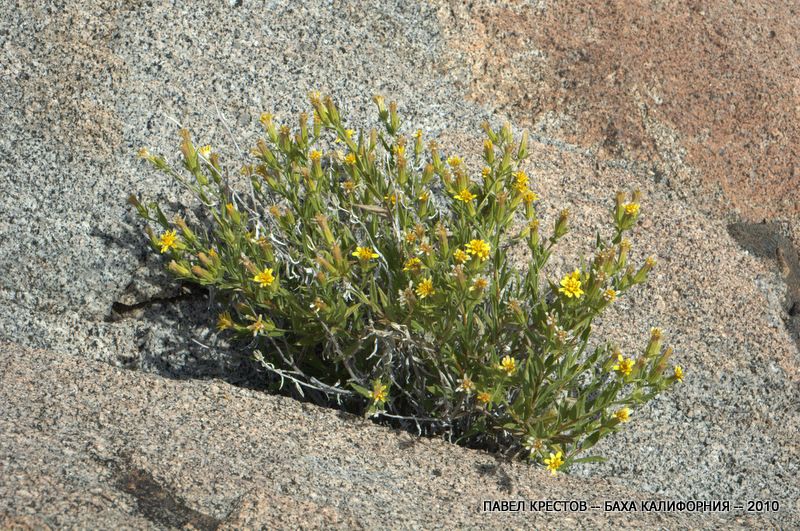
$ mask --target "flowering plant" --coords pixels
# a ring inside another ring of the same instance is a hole
[[[297,130],[277,124],[270,113],[260,117],[265,130],[240,178],[226,176],[217,154],[209,146],[196,148],[185,130],[181,147],[185,172],[174,170],[164,158],[142,150],[139,155],[192,191],[201,200],[205,217],[191,227],[180,216],[169,221],[157,204],[130,199],[142,217],[161,228],[160,235],[146,228],[153,250],[169,257],[168,269],[180,279],[213,288],[221,307],[217,327],[253,344],[256,358],[278,382],[292,381],[300,392],[361,404],[365,413],[425,425],[430,432],[445,431],[466,443],[525,455],[555,471],[572,463],[596,458],[578,456],[629,420],[632,410],[684,376],[680,366],[666,371],[671,349],[662,350],[662,333],[655,328],[642,355],[627,357],[609,345],[588,349],[592,320],[630,288],[645,281],[656,260],[649,259],[637,269],[628,264],[629,240],[622,238],[639,217],[639,194],[618,194],[612,213],[613,235],[609,241],[597,235],[594,258],[556,280],[544,279],[543,269],[557,242],[569,231],[569,211],[563,209],[546,237],[537,215],[538,196],[521,165],[528,155],[526,132],[517,143],[509,125],[495,131],[486,123],[481,178],[471,179],[469,167],[457,156],[444,157],[435,142],[424,143],[421,130],[403,136],[395,103],[374,97],[383,130],[357,133],[347,128],[332,98],[312,94],[313,120],[301,113]],[[507,259],[510,247],[526,244],[530,258],[526,268],[517,268]]]

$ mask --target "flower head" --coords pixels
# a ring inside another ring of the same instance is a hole
[[[628,422],[630,419],[630,414],[631,410],[627,407],[624,407],[616,412],[614,415],[616,419],[620,422]]]
[[[609,303],[614,302],[617,296],[617,292],[613,289],[611,288],[607,288],[609,289],[604,290],[603,295],[604,300]]]
[[[223,312],[218,316],[217,327],[218,330],[221,331],[228,329],[233,328],[234,324],[230,312]]]
[[[456,249],[453,254],[454,258],[457,263],[462,263],[466,262],[469,258],[468,254],[462,250],[460,249]]]
[[[482,292],[488,286],[489,282],[487,278],[483,277],[477,277],[473,282],[472,286],[470,287],[470,291]]]
[[[345,180],[342,184],[343,189],[348,193],[352,193],[355,189],[355,184],[352,180],[348,179],[349,180]]]
[[[522,193],[522,198],[525,204],[530,204],[539,199],[539,196],[534,191],[529,189],[525,189]]]
[[[373,385],[373,389],[370,393],[370,397],[376,402],[385,402],[388,396],[387,391],[388,387],[380,382],[381,381],[376,381]]]
[[[320,151],[316,150],[312,150],[309,155],[309,159],[313,162],[317,162],[321,160],[322,155]]]
[[[436,293],[435,292],[431,278],[425,278],[420,282],[415,291],[419,298],[423,299],[432,295]]]
[[[469,191],[466,187],[453,197],[460,201],[467,203],[475,199],[477,196]]]
[[[468,394],[475,389],[475,385],[469,377],[469,376],[465,374],[462,379],[460,384],[456,391],[463,392]]]
[[[491,400],[491,394],[486,391],[481,391],[483,392],[478,393],[476,399],[480,402],[484,404],[488,404]]]
[[[465,247],[468,254],[478,257],[481,261],[485,260],[489,257],[489,253],[491,249],[489,244],[482,240],[476,239],[472,239]]]
[[[529,182],[529,178],[524,171],[521,170],[514,173],[513,176],[515,180],[515,188],[520,189],[526,189]]]
[[[348,140],[352,140],[352,137],[355,132],[354,130],[350,129],[346,129],[344,132],[344,137]],[[336,140],[335,138],[335,143],[346,143],[346,142],[342,140],[337,136]]]
[[[515,359],[509,356],[505,356],[501,361],[502,362],[498,365],[498,369],[505,371],[507,376],[511,376],[516,370],[516,364]]]
[[[206,145],[204,146],[203,146],[198,149],[198,153],[204,158],[208,159],[211,153],[211,147],[210,145]]]
[[[580,273],[577,269],[576,271],[563,277],[560,283],[561,286],[558,291],[563,294],[568,298],[580,298],[584,293],[581,287]]]
[[[250,325],[246,328],[253,332],[253,336],[255,336],[266,331],[268,328],[268,324],[263,319],[262,315],[259,314],[257,319]]]
[[[481,172],[481,174],[484,179],[488,178],[491,174],[492,169],[488,167],[484,167]]]
[[[551,475],[555,476],[559,468],[563,465],[562,452],[558,451],[557,453],[551,453],[549,458],[544,459],[544,464],[547,465],[547,469],[550,471]]]
[[[416,257],[412,257],[405,262],[403,269],[405,272],[412,271],[416,272],[420,271],[423,265],[420,259]]]
[[[635,216],[639,213],[640,207],[641,206],[637,203],[633,202],[632,203],[628,203],[624,205],[624,209],[626,213],[627,214],[631,216]]]
[[[275,278],[273,274],[273,269],[269,268],[265,268],[260,272],[255,275],[252,280],[260,285],[261,288],[268,287],[274,282]]]
[[[356,250],[351,254],[355,257],[362,261],[368,261],[371,259],[377,258],[380,256],[369,247],[365,247],[357,246]]]
[[[613,366],[611,370],[617,371],[625,376],[629,376],[631,373],[635,364],[634,360],[631,358],[624,358],[623,354],[618,354],[618,363]]]
[[[159,240],[159,244],[161,247],[160,252],[164,253],[170,249],[177,247],[177,234],[175,230],[170,230],[165,232],[160,236]]]
[[[314,313],[318,313],[323,310],[327,309],[327,305],[320,297],[316,297],[314,301],[308,306]]]
[[[455,155],[448,157],[447,162],[451,167],[456,167],[462,164],[462,162],[461,158]]]
[[[526,438],[524,445],[525,448],[530,451],[533,452],[540,450],[543,446],[542,440],[532,435]]]
[[[674,376],[677,381],[683,382],[684,372],[681,366],[677,364],[674,368]]]
[[[344,160],[345,164],[349,165],[350,166],[354,166],[356,163],[356,158],[354,153],[350,152],[345,156]]]

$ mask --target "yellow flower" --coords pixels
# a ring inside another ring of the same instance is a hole
[[[352,166],[356,165],[356,159],[355,154],[351,152],[346,155],[344,159],[345,164]]]
[[[479,277],[474,280],[473,284],[470,288],[470,291],[475,291],[482,292],[488,285],[488,280],[484,277]]]
[[[262,315],[258,315],[258,319],[246,328],[253,332],[253,336],[259,335],[257,333],[264,332],[267,328],[267,323],[263,321]]]
[[[477,394],[477,400],[485,404],[489,403],[491,399],[491,394],[485,391],[484,391]]]
[[[223,312],[218,316],[217,329],[221,331],[232,328],[234,325],[233,320],[229,312]]]
[[[637,203],[628,203],[624,205],[624,207],[625,211],[628,215],[633,216],[637,215],[639,213],[640,205]]]
[[[473,200],[477,197],[476,195],[471,193],[468,189],[464,188],[466,189],[461,190],[458,194],[453,197],[460,201],[467,203]]]
[[[645,262],[646,265],[651,268],[655,266],[657,262],[656,258],[652,256],[651,256],[647,258]]]
[[[373,386],[373,391],[370,392],[370,397],[376,402],[385,402],[387,398],[387,392],[388,387],[380,382],[381,381],[376,381]]]
[[[319,313],[317,312],[327,309],[327,304],[321,299],[322,298],[316,297],[314,301],[309,305],[309,308],[315,313]]]
[[[500,365],[497,368],[506,372],[507,376],[511,376],[516,370],[516,364],[515,359],[509,356],[505,356],[501,361]]]
[[[515,179],[515,187],[524,189],[526,188],[529,182],[529,178],[525,172],[520,170],[514,173],[513,176]]]
[[[395,194],[391,194],[393,195],[388,195],[384,196],[384,200],[388,203],[391,203],[392,206],[395,206],[397,202],[397,195]]]
[[[429,199],[430,195],[428,191],[426,190],[422,192],[419,197],[419,201],[423,202],[427,202]]]
[[[466,375],[464,375],[461,382],[460,386],[455,390],[462,392],[469,393],[475,389],[475,386],[471,379]]]
[[[198,153],[203,157],[207,159],[208,159],[211,153],[211,147],[210,145],[207,145],[203,146],[198,149]]]
[[[161,246],[160,252],[164,253],[171,248],[177,248],[177,234],[175,230],[165,231],[159,238],[159,243]]]
[[[611,288],[607,288],[603,293],[603,297],[605,301],[610,303],[615,301],[613,300],[615,300],[617,296],[617,292],[613,289]]]
[[[555,476],[559,468],[563,465],[562,452],[558,451],[556,454],[550,453],[550,457],[544,460],[544,464],[546,464],[549,471],[550,471],[551,475]]]
[[[369,247],[363,247],[357,246],[356,251],[352,252],[352,256],[356,257],[360,260],[367,261],[374,258],[378,258],[380,256]]]
[[[352,137],[355,132],[355,131],[351,129],[348,129],[344,131],[344,135],[347,140],[352,140]],[[337,137],[335,141],[335,143],[344,143],[346,142]]]
[[[624,407],[616,412],[615,415],[614,415],[619,422],[628,422],[630,419],[630,411],[631,411],[628,407]]]
[[[412,244],[416,241],[417,237],[416,233],[411,231],[406,234],[405,238],[404,238],[406,243],[411,244]]]
[[[429,296],[432,296],[435,292],[431,278],[426,278],[421,281],[415,291],[419,298],[423,299]]]
[[[677,364],[674,368],[674,375],[677,381],[683,382],[684,372],[681,366]]]
[[[413,271],[417,272],[421,269],[423,264],[419,258],[414,257],[407,260],[404,265],[403,271]]]
[[[393,149],[395,153],[395,155],[399,157],[403,157],[405,154],[405,146],[403,145],[395,145]]]
[[[488,167],[484,167],[482,170],[481,174],[484,179],[488,178],[491,174],[492,169]]]
[[[464,251],[460,249],[456,249],[453,254],[454,254],[454,258],[457,263],[463,263],[467,261],[469,257],[468,256]]]
[[[273,274],[273,269],[269,268],[265,268],[265,269],[254,276],[252,280],[258,283],[262,288],[270,286],[274,282],[275,278]]]
[[[316,150],[312,150],[309,155],[310,160],[314,162],[316,162],[320,161],[322,155],[320,151]]]
[[[618,354],[618,363],[613,366],[612,370],[620,372],[623,376],[628,376],[630,375],[635,364],[634,360],[630,358],[624,358],[622,354]]]
[[[522,194],[523,201],[527,204],[529,204],[535,201],[539,200],[539,196],[533,191],[529,189],[526,189]]]
[[[579,299],[584,293],[582,289],[581,290],[580,272],[576,270],[576,271],[563,277],[560,283],[561,285],[559,292],[564,294],[566,297],[570,298],[574,297]]]
[[[448,166],[449,164],[451,167],[455,167],[459,166],[462,162],[461,158],[455,155],[451,156],[447,159]]]
[[[421,138],[423,133],[421,129],[417,129],[414,133],[413,135],[415,139],[419,139]]]
[[[477,257],[481,260],[485,260],[489,257],[489,253],[491,249],[489,244],[483,240],[473,239],[465,246],[467,254],[473,255]]]
[[[343,189],[348,193],[352,193],[355,188],[355,183],[351,180],[347,179],[349,180],[344,181],[342,184]]]

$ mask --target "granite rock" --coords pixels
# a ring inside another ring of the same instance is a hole
[[[214,312],[205,293],[175,286],[143,243],[142,226],[124,200],[131,192],[166,204],[170,213],[183,213],[193,199],[135,158],[139,146],[175,159],[179,124],[220,151],[226,168],[234,172],[259,131],[256,116],[270,109],[285,121],[305,106],[305,92],[316,88],[334,94],[357,127],[373,119],[370,98],[376,92],[398,100],[405,119],[477,168],[480,121],[532,127],[530,173],[541,197],[542,222],[548,227],[562,207],[570,206],[575,224],[547,271],[554,277],[572,269],[597,230],[605,230],[615,190],[639,187],[644,195],[642,219],[634,232],[634,261],[653,253],[660,260],[651,283],[621,300],[597,327],[596,338],[615,341],[626,353],[643,349],[650,326],[662,326],[687,372],[686,382],[635,413],[627,429],[596,447],[609,462],[577,469],[574,475],[546,485],[548,499],[577,492],[683,499],[780,499],[783,510],[767,524],[798,523],[800,361],[789,314],[798,289],[777,259],[732,238],[729,226],[768,215],[790,262],[800,238],[792,187],[796,187],[791,67],[797,65],[796,28],[775,16],[775,7],[759,1],[751,14],[661,4],[660,12],[603,2],[580,15],[577,3],[472,2],[244,1],[197,5],[177,2],[63,0],[58,2],[16,2],[0,16],[0,338],[18,344],[3,349],[3,456],[16,475],[0,478],[8,524],[85,527],[100,513],[111,527],[169,527],[180,517],[198,527],[224,521],[235,528],[263,522],[291,528],[304,513],[317,528],[399,520],[427,528],[443,512],[413,512],[413,496],[450,506],[441,491],[413,491],[402,501],[388,484],[401,475],[408,486],[417,471],[440,469],[454,501],[495,480],[465,472],[460,463],[490,457],[429,440],[419,444],[438,450],[422,459],[411,449],[392,449],[392,474],[355,444],[365,438],[385,441],[401,435],[347,417],[219,382],[178,382],[120,370],[126,367],[172,379],[218,378],[239,386],[257,386],[259,378],[235,350],[209,328]],[[630,525],[684,527],[759,524],[730,515],[660,521],[634,514]],[[718,66],[706,45],[689,53],[669,30],[684,24],[694,40],[731,51]],[[452,526],[520,525],[521,520],[478,520],[471,506],[456,515]],[[352,511],[336,489],[372,485],[376,501],[356,496]],[[289,453],[268,450],[261,464],[274,475],[261,477],[250,464],[263,439]],[[667,49],[628,51],[653,31]],[[726,94],[716,82],[728,72],[742,90]],[[687,83],[693,76],[714,81],[695,97]],[[172,507],[160,518],[145,506],[155,497]],[[513,464],[525,486],[542,473]],[[281,522],[269,509],[274,504],[296,507]],[[762,76],[747,75],[761,56],[771,59]],[[357,475],[354,484],[331,472],[332,463]],[[94,450],[85,442],[96,433],[107,450]],[[572,526],[570,519],[541,519],[541,525]],[[761,95],[775,110],[746,106]],[[26,393],[40,401],[25,410]],[[386,520],[373,516],[381,501]],[[564,29],[573,18],[581,32]],[[208,425],[199,439],[190,431]],[[624,524],[609,514],[608,526]],[[242,412],[254,408],[256,423]],[[157,431],[162,418],[170,433]]]

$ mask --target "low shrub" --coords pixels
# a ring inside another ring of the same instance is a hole
[[[292,382],[301,393],[313,392],[340,401],[362,404],[365,414],[415,422],[431,432],[446,432],[465,443],[523,455],[546,465],[551,472],[597,457],[579,456],[630,419],[632,411],[684,376],[680,366],[667,368],[672,349],[662,349],[662,332],[654,328],[641,355],[624,355],[609,344],[588,348],[593,320],[632,287],[645,282],[656,261],[651,258],[637,269],[628,263],[629,241],[623,237],[639,218],[639,193],[618,193],[610,215],[611,239],[596,236],[594,256],[557,279],[546,279],[542,271],[558,241],[569,231],[570,212],[563,209],[549,232],[540,225],[536,206],[540,199],[520,165],[528,157],[527,132],[516,142],[508,125],[497,131],[484,123],[483,167],[477,179],[457,155],[445,157],[434,142],[425,143],[421,130],[403,136],[395,103],[374,97],[382,129],[357,133],[347,128],[333,99],[312,94],[313,118],[301,113],[297,129],[278,124],[269,113],[260,117],[265,130],[241,176],[225,176],[217,153],[208,146],[194,147],[187,131],[182,131],[182,172],[143,149],[139,155],[196,194],[204,212],[192,227],[179,216],[170,221],[157,204],[130,199],[140,215],[160,230],[146,229],[152,249],[169,258],[167,268],[180,280],[210,287],[221,307],[216,327],[252,344],[255,358],[280,382]],[[527,244],[530,259],[522,270],[509,261],[509,248]]]

